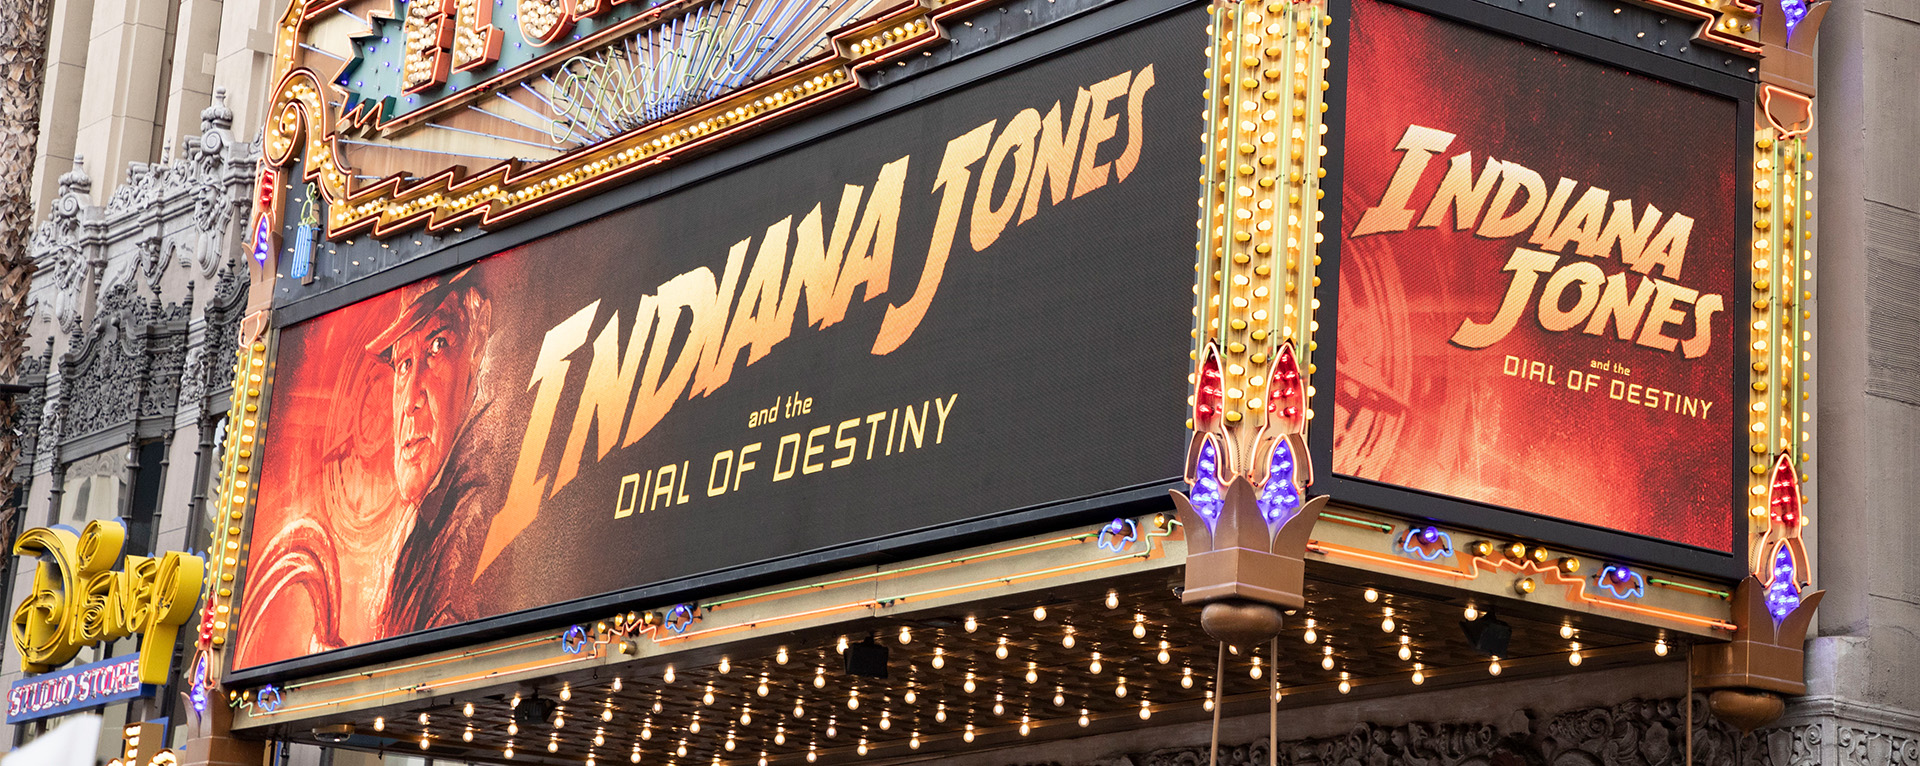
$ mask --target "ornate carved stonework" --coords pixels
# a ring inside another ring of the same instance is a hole
[[[76,158],[74,168],[59,178],[59,193],[46,220],[36,230],[28,248],[28,255],[36,265],[39,285],[50,286],[35,291],[39,296],[30,310],[36,316],[51,316],[57,321],[61,331],[69,334],[78,333],[105,261],[88,254],[85,241],[90,230],[99,229],[98,216],[90,214],[89,195],[92,183],[84,168],[84,158]]]
[[[58,473],[57,466],[99,451],[171,434],[185,408],[201,411],[221,374],[209,371],[207,361],[231,352],[247,282],[237,213],[250,203],[257,153],[231,136],[232,113],[218,92],[212,106],[202,112],[201,134],[189,138],[178,155],[163,164],[131,164],[126,179],[104,206],[92,205],[90,177],[79,167],[61,178],[60,195],[30,241],[29,251],[41,270],[32,291],[34,315],[50,320],[35,324],[35,333],[46,346],[34,374],[21,379],[36,391],[22,402],[32,409],[20,425],[30,435],[21,457],[34,473]],[[214,285],[202,301],[195,293],[194,284]]]
[[[1341,735],[1281,741],[1274,760],[1281,766],[1672,766],[1686,765],[1687,712],[1680,698],[1628,701],[1563,713],[1541,720],[1527,710],[1503,723],[1410,723],[1394,726],[1360,722]],[[1705,693],[1694,697],[1692,766],[1912,766],[1920,763],[1920,741],[1914,734],[1827,720],[1798,723],[1744,735],[1707,714]],[[1207,748],[1203,745],[1149,751],[1074,766],[1207,766]],[[1267,766],[1267,740],[1221,747],[1217,766]],[[1827,728],[1837,729],[1837,735],[1827,737]]]

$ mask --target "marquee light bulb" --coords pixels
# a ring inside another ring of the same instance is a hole
[[[1145,615],[1137,613],[1134,617],[1134,625],[1132,629],[1133,636],[1137,639],[1144,639],[1146,634]]]
[[[1421,685],[1425,682],[1424,666],[1416,662],[1411,678],[1412,683],[1416,685]]]
[[[675,752],[678,757],[684,758],[687,754],[687,750],[685,741],[681,741],[677,746]]]
[[[1469,621],[1477,620],[1480,614],[1478,610],[1473,605],[1469,605],[1464,609],[1463,614],[1464,618]]]
[[[1025,681],[1029,684],[1036,683],[1038,679],[1037,670],[1037,664],[1033,662],[1029,662],[1027,671],[1025,675]]]
[[[676,678],[674,668],[672,665],[668,665],[664,672],[663,679],[665,683],[670,684],[674,683]]]
[[[1400,660],[1406,661],[1411,659],[1412,653],[1409,645],[1403,643],[1399,648],[1397,653]]]
[[[902,626],[899,631],[897,639],[900,644],[904,645],[910,643],[912,639],[911,630],[906,626]]]
[[[1371,603],[1377,602],[1379,598],[1379,594],[1377,590],[1372,588],[1369,588],[1364,591],[1363,596],[1366,602]]]
[[[1170,661],[1169,642],[1164,640],[1159,643],[1159,650],[1156,655],[1156,659],[1159,664],[1168,664]]]
[[[1023,716],[1021,724],[1019,728],[1019,732],[1023,737],[1029,735],[1031,730],[1031,726],[1029,718],[1027,716]]]
[[[764,697],[769,696],[770,690],[767,678],[763,676],[756,687],[755,691],[757,696]]]
[[[992,709],[994,716],[1004,716],[1005,710],[1003,695],[997,695]]]
[[[831,719],[825,730],[826,737],[833,740],[837,735],[837,727]]]
[[[848,636],[844,636],[839,637],[836,644],[836,652],[843,655],[847,650],[849,646]]]
[[[418,745],[420,750],[427,750],[430,746],[429,740],[427,736],[423,735],[419,740]]]
[[[570,684],[564,684],[559,694],[559,699],[563,702],[570,701],[572,696]]]
[[[1142,700],[1140,704],[1139,717],[1143,721],[1151,718],[1152,713],[1148,701]]]
[[[376,732],[384,731],[384,717],[376,717],[373,727]]]
[[[1062,639],[1062,647],[1070,649],[1075,646],[1076,642],[1075,632],[1073,628],[1068,627]]]
[[[978,625],[976,618],[970,614],[966,619],[964,625],[965,632],[971,633],[976,632]]]
[[[861,738],[856,748],[857,754],[864,756],[868,754],[869,750],[868,742],[865,738]]]
[[[690,721],[688,728],[690,733],[697,734],[701,731],[701,722],[697,716]]]
[[[1063,706],[1065,701],[1064,692],[1064,687],[1056,686],[1056,692],[1052,699],[1054,706],[1058,707]]]
[[[715,701],[715,697],[713,693],[713,689],[711,685],[706,687],[701,700],[703,705],[712,706]]]
[[[972,743],[975,738],[974,728],[972,724],[968,723],[966,726],[963,736],[963,740],[968,743]]]
[[[802,703],[796,700],[792,714],[795,719],[805,719],[805,711]]]
[[[1209,712],[1213,711],[1215,706],[1213,696],[1213,692],[1210,690],[1205,693],[1205,697],[1203,701],[1203,710]]]
[[[1383,632],[1388,633],[1393,633],[1396,627],[1396,623],[1392,616],[1390,615],[1384,617],[1380,625]]]
[[[883,711],[879,723],[879,727],[883,730],[890,729],[891,724],[890,711]]]
[[[730,673],[731,667],[729,658],[723,657],[719,664],[718,669],[722,675]]]
[[[936,722],[943,723],[947,721],[947,715],[945,703],[940,703],[937,708],[936,712],[934,716]]]
[[[1191,689],[1193,685],[1192,669],[1188,667],[1183,669],[1183,673],[1180,682],[1182,688]]]
[[[425,725],[429,724],[430,720],[429,714],[422,712],[417,716],[418,723],[424,726]]]
[[[849,697],[846,704],[849,710],[857,710],[860,704],[860,701],[857,690],[849,693]]]
[[[623,688],[623,683],[621,677],[617,677],[612,680],[611,689],[614,692],[620,692]]]
[[[1569,624],[1564,624],[1560,627],[1559,634],[1562,639],[1569,639],[1573,638],[1575,631],[1573,627]]]
[[[468,717],[472,717],[475,709],[472,702],[466,702],[463,706],[462,711],[464,716]]]
[[[463,741],[467,742],[471,742],[473,738],[473,730],[470,725],[463,731],[462,736]]]
[[[1669,652],[1669,648],[1666,642],[1662,639],[1657,641],[1654,647],[1654,651],[1657,656],[1665,657]]]
[[[1502,666],[1497,657],[1490,661],[1488,668],[1489,675],[1496,676],[1501,674],[1502,670]]]
[[[597,731],[592,741],[595,746],[602,746],[605,744],[604,731]]]
[[[660,713],[663,709],[663,705],[660,699],[657,696],[651,708],[651,712]]]
[[[918,732],[914,732],[911,736],[908,742],[909,748],[915,750],[919,749],[921,742]]]
[[[557,740],[550,739],[549,743],[547,745],[548,753],[557,752],[558,748]]]
[[[904,700],[906,704],[911,705],[915,704],[917,700],[917,693],[910,685],[904,695]]]
[[[963,684],[964,691],[968,693],[972,693],[976,691],[977,687],[974,674],[969,671]]]
[[[565,722],[564,713],[556,713],[552,722],[553,728],[557,729],[564,728]]]
[[[507,759],[514,759],[514,750],[510,744],[503,749],[503,757]]]
[[[999,659],[1007,659],[1009,655],[1009,649],[1007,645],[1007,640],[1004,636],[999,638],[995,651],[995,656]]]
[[[743,726],[751,725],[752,721],[751,713],[749,709],[743,708],[742,712],[739,718],[739,722]]]
[[[519,734],[519,728],[515,722],[509,722],[507,728],[507,732],[510,736]],[[376,726],[377,731],[383,727]]]
[[[806,756],[807,763],[814,763],[817,759],[817,753],[810,749]]]
[[[1032,613],[1035,621],[1044,621],[1047,617],[1047,609],[1043,606],[1036,606]]]
[[[783,646],[778,649],[775,659],[777,664],[783,665],[787,664],[789,660],[789,656],[787,648]]]
[[[815,676],[813,680],[813,686],[816,688],[823,688],[826,684],[824,676],[824,667],[817,667]]]
[[[786,736],[784,730],[784,726],[777,727],[776,733],[773,739],[776,745],[784,745],[786,742]]]
[[[757,761],[757,766],[767,766],[768,762],[768,759],[764,751],[760,755]]]
[[[1126,678],[1123,676],[1118,678],[1114,693],[1116,697],[1125,698],[1129,692],[1126,685]]]
[[[641,740],[650,740],[652,736],[650,724],[645,724],[639,735]]]
[[[1576,649],[1569,653],[1568,658],[1569,665],[1574,666],[1578,666],[1582,663],[1583,659],[1581,652]]]
[[[642,756],[640,750],[636,748],[630,755],[630,762],[636,764],[640,762]]]
[[[614,716],[613,708],[610,705],[602,709],[604,710],[600,716],[603,721],[611,721]]]
[[[1116,609],[1119,605],[1119,599],[1117,591],[1111,590],[1107,592],[1104,603],[1107,609]]]
[[[1087,709],[1082,708],[1077,722],[1080,727],[1084,728],[1090,725],[1090,717]]]
[[[1316,631],[1316,621],[1312,618],[1308,618],[1305,623],[1305,631],[1303,634],[1303,640],[1308,644],[1312,644],[1316,643],[1318,639],[1318,635]]]

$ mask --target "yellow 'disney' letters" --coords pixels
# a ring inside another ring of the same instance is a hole
[[[205,565],[199,557],[172,551],[159,558],[126,555],[122,569],[113,569],[122,560],[127,527],[117,521],[92,521],[77,537],[71,528],[57,526],[29,529],[14,545],[14,555],[39,557],[31,590],[14,610],[11,631],[26,673],[45,673],[70,661],[81,647],[142,633],[139,668],[142,684],[164,684],[168,679],[173,645],[179,628],[192,617],[200,589]]]

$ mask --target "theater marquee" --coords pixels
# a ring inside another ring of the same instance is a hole
[[[1199,49],[1163,31],[1193,18],[1190,12],[1033,65],[738,171],[282,329],[273,373],[235,666],[242,669],[799,554],[831,557],[848,545],[1172,479],[1180,471],[1166,434],[1179,430],[1183,335],[1189,320],[1188,265],[1166,255],[1190,246],[1191,210],[1164,202],[1191,194],[1189,140],[1199,123],[1181,96],[1199,87]]]
[[[1804,236],[1805,96],[1683,60],[1471,0],[1167,4],[1033,61],[995,61],[993,48],[1034,30],[997,29],[982,52],[957,35],[998,0],[863,2],[776,0],[295,0],[281,21],[259,192],[248,226],[256,272],[228,436],[200,644],[263,681],[437,646],[535,622],[558,624],[622,600],[679,598],[695,583],[833,567],[905,540],[949,542],[963,525],[1092,498],[1141,497],[1181,475],[1181,443],[1198,508],[1242,474],[1309,537],[1322,507],[1379,515],[1397,547],[1367,555],[1459,587],[1503,566],[1560,575],[1572,602],[1610,598],[1629,619],[1674,619],[1543,553],[1546,542],[1619,563],[1726,581],[1750,571],[1806,591],[1797,467],[1805,465]],[[1754,55],[1767,44],[1758,6],[1702,0],[1647,0],[1680,43]],[[1519,546],[1497,561],[1491,544],[1440,543],[1443,526]],[[872,110],[828,120],[828,109],[877,92]],[[978,80],[947,90],[919,85],[959,72]],[[1685,614],[1702,631],[1731,625],[1717,615]],[[1292,558],[1339,555],[1315,538]]]

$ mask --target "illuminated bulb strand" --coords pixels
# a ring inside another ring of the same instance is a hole
[[[1268,6],[1215,6],[1210,50],[1208,120],[1197,261],[1194,359],[1212,341],[1223,351],[1224,419],[1230,426],[1250,416],[1266,422],[1264,367],[1282,341],[1294,340],[1303,359],[1314,349],[1313,285],[1318,233],[1324,102],[1325,17],[1315,6],[1276,3]]]
[[[1806,168],[1811,159],[1803,136],[1780,137],[1774,128],[1763,128],[1755,134],[1752,261],[1752,328],[1749,425],[1752,468],[1750,508],[1756,535],[1791,533],[1792,526],[1780,530],[1777,508],[1770,507],[1770,465],[1778,457],[1791,456],[1793,464],[1804,463],[1811,457],[1802,449],[1810,438],[1808,402],[1811,362],[1806,324],[1810,320],[1811,240],[1811,173]],[[1754,561],[1755,572],[1765,572],[1766,562]],[[1804,524],[1804,517],[1791,523]]]

